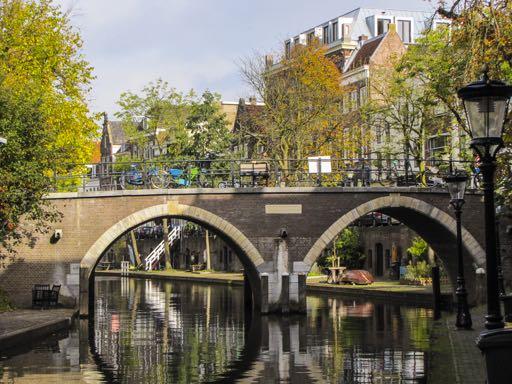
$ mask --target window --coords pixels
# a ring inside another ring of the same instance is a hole
[[[350,109],[353,110],[357,108],[358,96],[358,91],[356,90],[354,90],[350,92]]]
[[[312,32],[308,33],[307,36],[307,44],[310,45],[313,41],[315,37],[314,32],[313,30]]]
[[[329,26],[327,25],[323,27],[323,42],[324,44],[328,44],[329,42]]]
[[[372,251],[370,248],[368,251],[368,268],[373,268],[373,256]]]
[[[348,40],[349,39],[350,29],[350,25],[348,24],[343,24],[342,27],[343,28],[342,35],[344,40]]]
[[[398,20],[397,23],[397,31],[401,39],[404,43],[410,43],[412,42],[411,35],[411,21],[409,20]]]
[[[376,129],[375,134],[376,142],[377,144],[381,144],[382,140],[382,130],[380,126],[377,126]]]
[[[338,22],[334,22],[332,25],[332,41],[337,41],[339,39],[338,30]]]
[[[382,19],[382,18],[377,20],[377,35],[379,35],[383,34],[387,32],[389,28],[389,24],[391,23],[391,19]]]
[[[294,40],[294,45],[298,45],[300,41],[299,37],[296,37]]]
[[[285,54],[286,58],[289,58],[291,53],[291,42],[289,41],[288,40],[285,44]]]
[[[366,86],[362,86],[359,90],[359,104],[360,106],[364,105],[364,104],[367,99],[367,88]]]

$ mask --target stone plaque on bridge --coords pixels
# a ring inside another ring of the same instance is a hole
[[[269,204],[265,205],[265,213],[268,214],[302,214],[302,204]]]

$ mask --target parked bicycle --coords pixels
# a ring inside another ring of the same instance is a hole
[[[208,178],[209,171],[207,169],[196,167],[191,167],[187,169],[174,168],[164,169],[160,169],[156,172],[150,175],[149,176],[149,183],[154,188],[182,188],[195,186],[196,187],[204,188],[211,187]]]

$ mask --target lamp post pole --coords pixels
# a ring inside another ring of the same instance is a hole
[[[465,287],[463,256],[462,246],[461,225],[461,221],[462,207],[464,203],[464,200],[452,200],[451,204],[454,208],[456,218],[457,236],[457,249],[458,267],[457,286],[456,291],[458,311],[457,310],[456,326],[457,328],[471,329],[472,325],[471,313],[470,315],[467,299],[467,291]]]
[[[502,81],[489,79],[486,67],[481,79],[458,90],[458,96],[462,99],[472,137],[471,146],[481,159],[481,168],[483,179],[485,231],[485,240],[487,292],[487,312],[485,324],[486,331],[481,332],[477,340],[477,345],[485,355],[487,371],[487,383],[494,384],[509,383],[512,376],[512,365],[508,363],[512,354],[512,329],[505,329],[500,306],[500,296],[498,278],[498,260],[494,196],[494,180],[496,168],[496,155],[504,144],[502,136],[512,93],[512,86],[508,85]]]
[[[483,180],[484,202],[485,234],[486,260],[487,304],[487,312],[485,326],[488,329],[495,329],[504,327],[499,298],[498,269],[496,239],[495,213],[494,196],[494,179],[496,167],[495,159],[487,152],[481,159],[481,168]]]
[[[501,312],[499,294],[497,251],[494,194],[494,180],[496,168],[496,155],[504,144],[502,137],[505,121],[507,117],[509,104],[512,93],[512,87],[499,80],[491,80],[488,76],[488,68],[484,68],[483,75],[481,79],[458,90],[458,96],[462,99],[464,106],[468,123],[472,135],[471,147],[481,159],[480,167],[483,180],[486,268],[487,292],[487,312],[485,326],[488,330],[503,328],[504,324]]]
[[[456,293],[457,299],[457,315],[455,324],[457,328],[471,329],[472,325],[472,321],[467,300],[467,291],[465,286],[464,269],[462,238],[462,226],[461,222],[462,208],[465,202],[464,196],[466,185],[468,178],[464,173],[452,173],[444,179],[446,183],[451,197],[450,204],[454,210],[456,221],[456,234],[457,258],[458,268]]]

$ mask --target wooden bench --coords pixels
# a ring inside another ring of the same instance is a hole
[[[248,176],[252,178],[252,186],[257,186],[257,178],[261,178],[265,180],[265,185],[268,185],[269,173],[269,168],[267,162],[261,162],[254,161],[246,163],[240,163],[240,177]]]
[[[50,289],[50,284],[35,284],[32,290],[32,307],[47,308],[51,306],[56,306],[58,303],[58,299],[61,285],[55,285]]]

